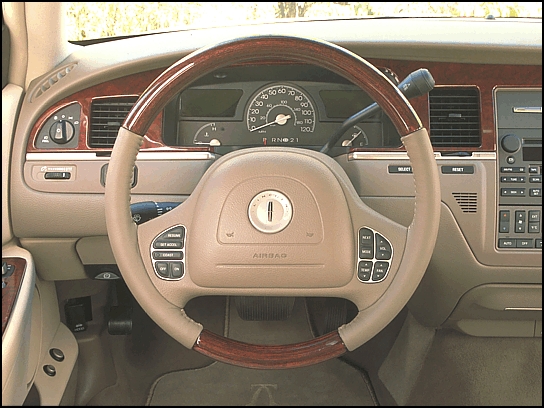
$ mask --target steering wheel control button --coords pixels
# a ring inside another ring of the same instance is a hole
[[[183,252],[179,251],[164,251],[160,252],[158,251],[154,251],[153,254],[153,258],[159,260],[182,260],[183,258]]]
[[[384,236],[368,227],[364,227],[359,230],[359,248],[357,274],[358,279],[364,283],[376,283],[382,281],[386,276],[390,266],[390,260],[392,259],[393,249],[391,244]]]
[[[185,234],[185,230],[184,227],[176,227],[166,232],[165,232],[158,237],[157,240],[175,240],[181,242],[183,248],[183,243]]]
[[[359,261],[358,268],[358,279],[364,282],[370,280],[372,272],[373,265],[373,261]]]
[[[373,271],[372,276],[372,280],[375,281],[379,281],[383,280],[387,273],[389,267],[389,263],[387,262],[375,262]]]
[[[170,277],[169,274],[169,266],[167,262],[156,262],[155,265],[155,269],[158,275],[159,275],[166,278]]]
[[[392,254],[391,246],[387,240],[382,236],[380,234],[376,234],[376,259],[381,260],[387,260],[391,259],[391,252]]]
[[[169,266],[170,266],[170,276],[175,279],[178,279],[184,276],[184,267],[183,263],[173,262],[171,262]]]
[[[184,276],[185,268],[185,236],[186,232],[184,226],[175,226],[159,234],[153,241],[151,245],[151,254],[154,271],[159,278],[166,280],[179,280]]]
[[[261,232],[269,234],[280,232],[288,226],[292,218],[293,212],[292,204],[286,196],[280,192],[272,190],[268,190],[257,194],[251,201],[249,205],[248,212],[249,219],[254,228]]]
[[[153,245],[154,248],[159,249],[181,249],[183,245],[184,244],[180,241],[174,241],[160,240],[156,240]]]

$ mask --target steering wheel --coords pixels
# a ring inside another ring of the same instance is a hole
[[[196,51],[170,66],[144,91],[129,113],[118,134],[109,164],[105,197],[107,231],[115,258],[128,287],[148,315],[167,333],[186,347],[223,362],[250,368],[273,369],[306,366],[337,357],[362,345],[386,326],[404,307],[421,281],[433,251],[438,231],[440,208],[440,190],[437,166],[428,135],[408,101],[379,70],[355,54],[331,43],[296,37],[273,35],[236,39]],[[155,118],[172,98],[191,83],[214,70],[229,65],[264,60],[278,60],[318,65],[344,77],[367,92],[389,116],[400,135],[411,162],[416,192],[413,221],[407,228],[376,212],[363,203],[342,167],[332,158],[322,153],[300,148],[261,147],[238,150],[221,157],[210,166],[188,199],[170,212],[138,226],[133,222],[129,208],[132,170],[144,136]],[[184,307],[191,298],[207,295],[340,297],[353,301],[359,312],[353,320],[334,331],[309,341],[290,345],[255,345],[232,340],[210,332],[184,314]]]

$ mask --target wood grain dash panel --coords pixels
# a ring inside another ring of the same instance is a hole
[[[6,287],[2,289],[2,334],[3,334],[10,317],[15,304],[22,280],[26,271],[26,260],[22,258],[11,257],[9,258],[2,258],[2,262],[16,266],[12,275],[6,278],[1,279],[6,283]]]

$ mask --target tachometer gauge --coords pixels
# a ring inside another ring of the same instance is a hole
[[[316,117],[314,106],[307,94],[294,86],[286,84],[274,84],[259,90],[249,103],[246,114],[247,127],[249,131],[260,135],[263,141],[267,141],[272,144],[285,143],[299,143],[301,136],[314,132]]]

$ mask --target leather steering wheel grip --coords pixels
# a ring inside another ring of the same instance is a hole
[[[438,231],[440,208],[440,188],[437,168],[429,138],[412,107],[396,87],[379,71],[363,59],[350,52],[330,43],[294,37],[274,36],[260,36],[232,40],[197,51],[180,60],[165,71],[146,89],[129,113],[116,140],[109,165],[105,196],[106,218],[108,233],[114,255],[128,287],[147,313],[170,335],[186,347],[227,363],[254,368],[290,368],[314,364],[340,355],[347,350],[354,350],[376,334],[389,323],[409,300],[423,276],[433,251]],[[401,136],[412,164],[416,190],[416,201],[413,221],[408,229],[406,246],[398,272],[382,297],[371,306],[361,311],[352,322],[327,335],[301,344],[281,346],[257,346],[233,341],[203,330],[201,325],[190,319],[181,308],[167,300],[157,289],[147,273],[140,251],[137,227],[132,221],[129,210],[131,174],[143,137],[156,116],[173,97],[191,83],[214,70],[228,65],[269,59],[317,65],[343,76],[367,92],[382,108],[392,121]]]

